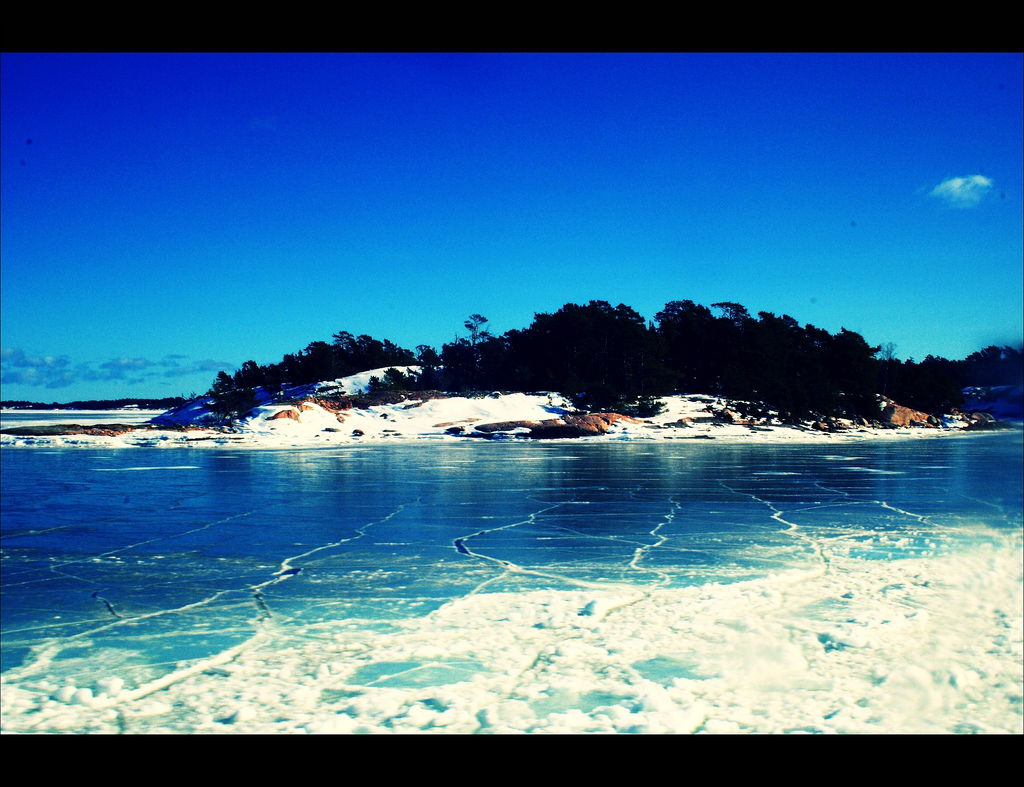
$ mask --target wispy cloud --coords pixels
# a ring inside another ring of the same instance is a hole
[[[141,358],[123,358],[113,359],[100,364],[101,374],[105,374],[107,379],[126,379],[128,372],[136,372],[154,365],[154,362]]]
[[[0,383],[21,384],[51,388],[63,387],[72,383],[75,378],[74,372],[70,367],[70,360],[65,356],[44,356],[28,355],[20,348],[3,348],[0,352]]]
[[[938,184],[931,190],[930,195],[943,200],[952,207],[969,208],[978,205],[983,198],[993,187],[993,181],[989,178],[982,175],[972,175],[961,177],[950,177]]]
[[[81,381],[105,381],[116,380],[129,385],[141,384],[158,377],[168,378],[200,373],[214,373],[221,370],[232,370],[237,364],[209,359],[193,360],[187,356],[178,354],[168,355],[157,361],[139,357],[124,357],[111,359],[101,363],[81,363],[73,364],[67,356],[31,355],[20,348],[3,348],[0,352],[0,382],[53,389],[66,387]]]

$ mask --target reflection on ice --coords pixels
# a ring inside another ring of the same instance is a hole
[[[1013,435],[943,443],[851,447],[849,456],[821,455],[799,446],[469,444],[355,447],[351,450],[244,453],[167,454],[166,474],[119,454],[17,452],[4,462],[3,726],[8,731],[470,732],[1021,731],[1021,453]],[[155,472],[94,473],[99,469]]]
[[[110,468],[106,467],[98,468],[91,468],[95,471],[115,472],[136,471],[171,470],[194,469],[200,469],[199,465],[167,465],[165,466],[152,466],[130,467],[124,467]]]

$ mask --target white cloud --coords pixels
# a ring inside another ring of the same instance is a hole
[[[950,177],[940,183],[931,190],[930,195],[941,199],[952,207],[969,208],[978,205],[981,200],[992,188],[994,184],[992,180],[982,175],[973,175],[964,177]]]
[[[105,375],[107,379],[122,379],[126,377],[126,373],[130,371],[135,371],[146,368],[154,364],[153,362],[143,358],[129,358],[123,357],[108,361],[100,365],[100,368],[106,370]]]

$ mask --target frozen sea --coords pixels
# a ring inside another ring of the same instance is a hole
[[[829,445],[726,444],[720,441],[439,441],[347,446],[329,449],[4,449],[2,453],[2,729],[9,733],[411,733],[599,732],[1022,733],[1022,437],[1020,431],[932,439]]]

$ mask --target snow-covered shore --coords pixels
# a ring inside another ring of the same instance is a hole
[[[122,411],[109,411],[104,428],[87,427],[68,434],[51,425],[50,434],[31,434],[22,429],[23,434],[0,434],[0,445],[10,447],[48,446],[117,447],[304,447],[402,440],[528,439],[537,436],[545,424],[550,434],[575,418],[570,401],[555,393],[494,393],[482,396],[417,395],[381,397],[380,403],[344,401],[344,397],[365,392],[371,376],[381,376],[384,370],[371,370],[345,379],[286,388],[273,392],[256,389],[257,406],[225,427],[204,397],[151,418],[150,423],[120,430],[110,426],[125,422]],[[609,417],[597,424],[599,434],[582,439],[609,440],[672,440],[713,439],[731,442],[826,442],[939,437],[963,432],[970,422],[961,416],[944,416],[938,424],[925,427],[886,428],[849,421],[787,425],[773,418],[748,419],[730,409],[731,402],[709,395],[662,396],[663,412],[647,418]],[[70,412],[66,418],[49,420],[50,425],[75,421]]]

